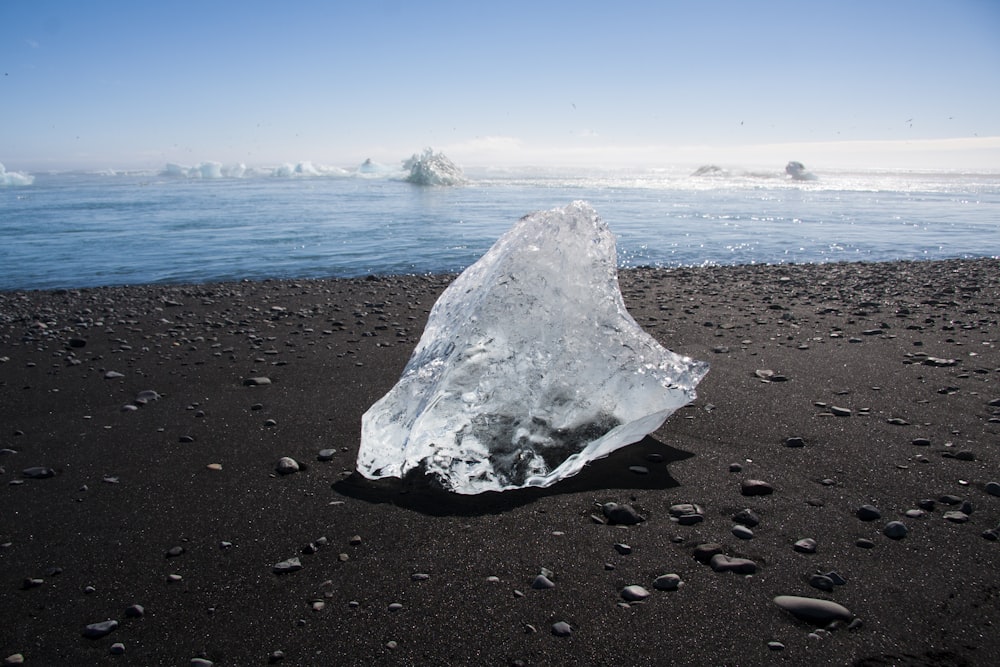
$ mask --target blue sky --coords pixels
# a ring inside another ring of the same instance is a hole
[[[206,161],[260,165],[305,161],[348,167],[368,157],[390,163],[430,145],[469,165],[553,163],[627,165],[718,163],[753,165],[795,159],[811,164],[883,168],[974,167],[1000,170],[1000,3],[994,0],[771,2],[574,1],[440,2],[229,1],[195,2],[0,0],[0,160],[9,170],[152,167]]]

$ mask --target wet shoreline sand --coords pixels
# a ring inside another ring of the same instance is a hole
[[[456,498],[409,485],[368,483],[353,473],[362,413],[395,383],[448,276],[384,277],[0,293],[0,467],[3,621],[0,658],[20,653],[28,665],[85,664],[187,665],[194,657],[220,664],[758,664],[987,665],[1000,649],[997,564],[1000,502],[989,482],[1000,482],[1000,387],[1000,262],[988,259],[891,263],[638,269],[621,272],[622,292],[634,319],[668,348],[713,364],[694,401],[649,437],[548,490]],[[800,621],[773,603],[780,594],[835,600],[859,620],[833,624]],[[717,571],[694,557],[698,546],[715,543],[726,556],[754,561],[754,575]],[[605,525],[599,503],[629,503],[647,520],[634,526]],[[759,518],[750,540],[733,533],[734,517],[747,508]],[[742,495],[741,481],[759,479],[774,487],[769,495]],[[698,504],[701,519],[671,520],[672,505]],[[628,606],[620,592],[631,584],[646,587],[651,597]],[[87,625],[111,620],[118,626],[101,638],[84,638]],[[279,475],[275,465],[286,455],[306,465],[298,473]],[[677,574],[684,584],[673,592],[652,585],[662,574]],[[908,526],[902,540],[882,534],[891,520]],[[276,575],[273,566],[294,557],[302,569]],[[543,568],[556,585],[549,590],[531,588]],[[832,591],[816,588],[816,574],[837,575]],[[865,522],[856,513],[865,504],[882,516]],[[804,538],[816,540],[814,554],[795,547]],[[566,638],[552,633],[559,621],[573,628]]]

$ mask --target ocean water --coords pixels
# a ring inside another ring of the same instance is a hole
[[[522,215],[579,200],[590,201],[617,236],[620,266],[676,266],[876,261],[1000,256],[1000,173],[818,172],[816,181],[794,181],[780,170],[692,175],[691,169],[597,170],[506,169],[468,170],[469,184],[452,187],[412,186],[396,168],[332,169],[304,164],[272,170],[226,169],[213,165],[128,173],[40,173],[0,186],[0,290],[69,288],[146,283],[174,284],[273,278],[353,277],[371,274],[410,274],[458,272],[476,260]]]

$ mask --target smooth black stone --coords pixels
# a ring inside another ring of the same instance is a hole
[[[732,516],[732,521],[736,523],[741,524],[749,528],[753,528],[760,524],[760,518],[756,513],[749,509],[744,509]]]
[[[112,619],[97,623],[90,624],[85,627],[82,634],[86,639],[98,639],[108,635],[118,627],[118,621]]]
[[[755,496],[768,495],[773,493],[774,489],[770,484],[762,480],[749,479],[741,481],[741,494],[745,496]]]
[[[634,525],[646,520],[636,510],[629,505],[610,502],[603,504],[602,509],[603,513],[610,524],[627,525]]]
[[[693,554],[695,559],[704,564],[708,564],[715,555],[724,553],[724,549],[723,545],[716,543],[704,543],[695,547]]]
[[[879,510],[872,505],[866,504],[858,508],[856,514],[859,519],[863,521],[873,521],[881,518],[881,514]]]

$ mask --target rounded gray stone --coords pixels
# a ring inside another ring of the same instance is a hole
[[[672,573],[661,575],[653,581],[653,587],[662,591],[673,591],[678,589],[681,585],[682,581],[679,575]]]
[[[650,595],[649,591],[643,587],[638,585],[628,585],[620,593],[621,597],[628,602],[639,602],[647,599]]]
[[[552,634],[561,637],[570,636],[573,632],[572,628],[569,623],[564,621],[560,621],[552,624]]]

